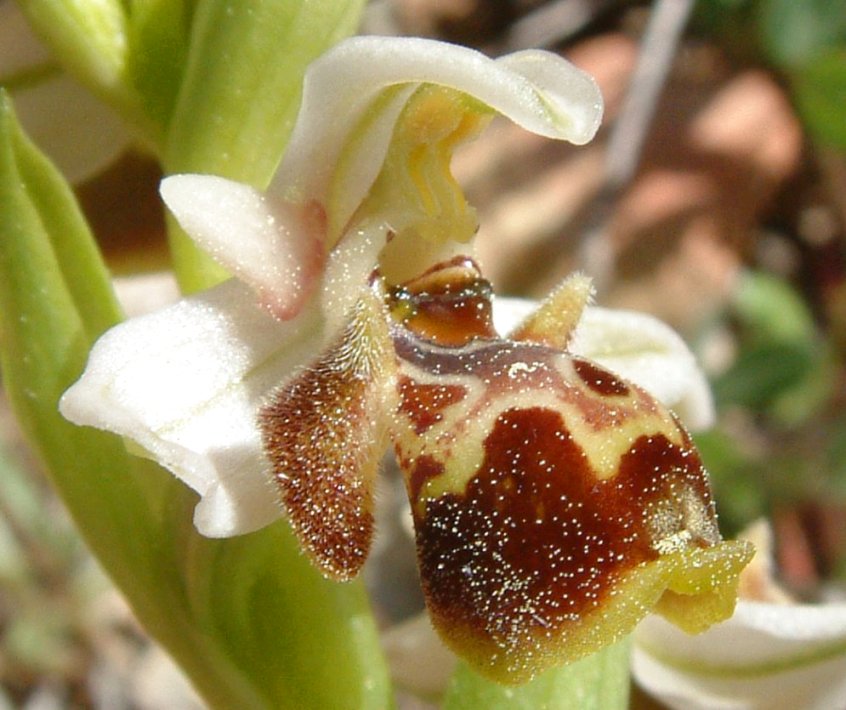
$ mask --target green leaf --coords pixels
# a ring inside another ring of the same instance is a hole
[[[784,343],[775,343],[744,348],[731,368],[713,383],[714,395],[719,406],[740,405],[758,410],[762,410],[772,404],[775,399],[800,384],[806,376],[810,374],[815,363],[810,350],[800,344]]]
[[[0,95],[0,230],[0,268],[5,275],[0,281],[0,297],[3,307],[0,319],[7,388],[24,390],[24,382],[30,385],[21,404],[31,416],[31,426],[38,427],[43,416],[50,425],[63,422],[55,409],[58,396],[82,368],[91,339],[119,319],[120,314],[104,268],[90,234],[69,188],[59,174],[25,137],[17,125],[9,99],[3,91]]]
[[[153,488],[151,478],[109,474],[115,470],[129,470],[131,461],[121,442],[100,432],[75,427],[58,415],[58,398],[82,371],[92,340],[120,317],[104,266],[68,186],[53,167],[20,132],[6,94],[0,93],[0,250],[0,360],[5,388],[21,425],[50,470],[54,482],[90,544],[107,565],[125,566],[121,547],[142,544],[150,535],[150,521],[144,518],[144,505]],[[128,500],[138,501],[138,506],[126,506]]]
[[[799,112],[812,135],[819,141],[841,149],[846,149],[846,44],[815,57],[792,74],[792,85],[794,96]],[[846,7],[842,13],[846,16]]]
[[[546,710],[611,710],[627,708],[630,684],[629,675],[630,639],[625,640],[571,664],[547,671],[525,685],[512,687],[495,684],[472,671],[466,664],[460,663],[447,691],[443,710],[535,710],[539,708]]]
[[[694,26],[717,38],[721,45],[734,55],[753,56],[760,54],[759,41],[757,29],[758,0],[701,0],[694,4],[694,13],[693,22]]]
[[[765,273],[750,271],[743,274],[732,305],[746,337],[757,344],[780,342],[804,343],[816,336],[813,317],[801,296],[786,281]]]
[[[48,42],[58,57],[67,65],[100,86],[108,87],[119,83],[124,65],[126,48],[125,17],[122,3],[116,0],[19,0],[18,4],[42,39]]]
[[[279,522],[254,534],[222,541],[202,538],[193,531],[186,547],[186,576],[190,607],[207,638],[225,648],[247,677],[262,690],[267,708],[309,708],[331,710],[338,708],[377,709],[390,707],[390,686],[365,588],[361,582],[341,583],[325,580],[302,553],[287,522]]]
[[[156,536],[148,503],[169,481],[164,472],[133,472],[134,463],[119,440],[102,432],[76,427],[60,417],[57,406],[60,396],[82,371],[92,339],[119,317],[105,270],[71,193],[59,174],[21,133],[6,95],[0,92],[0,249],[0,365],[5,389],[21,426],[49,470],[53,482],[92,550],[131,599],[153,604],[152,581],[154,550],[148,543]]]
[[[846,40],[846,14],[842,0],[767,0],[760,5],[760,30],[765,49],[773,62],[786,68],[795,67],[805,63],[824,51]]]
[[[190,522],[196,496],[172,476],[150,462],[130,456],[119,438],[93,429],[73,426],[58,415],[58,398],[81,372],[93,339],[119,316],[107,275],[70,191],[59,174],[21,133],[6,95],[0,92],[0,364],[4,385],[22,426],[49,470],[51,477],[90,548],[127,597],[140,621],[175,657],[213,708],[376,708],[390,705],[389,683],[362,584],[339,585],[321,578],[300,553],[284,521],[249,536],[226,540],[202,539]]]
[[[14,206],[19,208],[17,215],[20,221],[9,227],[11,233],[21,240],[16,258],[20,269],[32,268],[30,287],[55,268],[72,306],[80,316],[87,336],[91,340],[122,319],[121,310],[114,295],[108,273],[81,211],[70,188],[49,162],[23,135],[14,123],[10,102],[4,98],[0,102],[0,117],[8,143],[3,175],[4,183],[0,189],[6,192],[8,201],[4,201],[4,219],[11,220]],[[40,232],[50,253],[44,253],[44,263],[35,262],[31,235]],[[7,180],[18,178],[25,193],[7,192],[12,187]],[[6,246],[13,249],[11,238]]]
[[[765,412],[770,419],[786,426],[794,426],[811,416],[826,402],[835,383],[836,372],[831,363],[829,348],[822,342],[811,313],[799,294],[787,282],[767,274],[748,272],[742,278],[732,305],[732,314],[738,325],[739,352],[733,366],[714,381],[714,392],[719,405],[737,404]]]
[[[187,67],[172,120],[165,157],[165,168],[168,173],[193,172],[219,175],[265,188],[284,150],[298,109],[305,66],[336,42],[355,30],[364,0],[247,0],[237,3],[226,0],[207,0],[199,3],[195,12]],[[175,266],[184,290],[198,290],[224,278],[222,270],[171,224],[171,240]]]
[[[766,513],[768,501],[767,482],[764,474],[773,468],[767,464],[765,473],[761,471],[759,457],[749,451],[742,437],[733,432],[730,434],[718,428],[695,435],[695,442],[708,471],[717,502],[720,519],[720,529],[726,538],[734,537],[751,522]]]

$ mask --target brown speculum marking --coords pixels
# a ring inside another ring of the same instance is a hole
[[[597,394],[610,397],[615,396],[624,396],[629,394],[630,389],[626,383],[608,371],[584,359],[574,359],[573,363],[575,371],[586,385]]]
[[[503,411],[485,442],[483,463],[462,493],[449,493],[427,502],[424,515],[415,518],[421,574],[431,609],[440,624],[463,629],[463,633],[485,638],[504,654],[524,651],[538,635],[562,634],[567,626],[602,604],[623,574],[658,556],[649,527],[649,515],[659,502],[671,498],[671,488],[690,485],[706,509],[710,504],[699,457],[678,449],[663,436],[639,438],[623,457],[617,477],[598,482],[586,456],[557,412],[540,408]],[[679,531],[688,522],[678,518]],[[714,544],[710,538],[696,544]]]

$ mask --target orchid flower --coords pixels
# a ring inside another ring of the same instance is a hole
[[[33,33],[17,4],[10,0],[0,0],[0,84],[10,90],[14,98],[19,119],[32,137],[52,159],[71,183],[81,182],[103,170],[128,147],[131,137],[123,122],[99,100],[61,69],[48,50]]]
[[[590,654],[626,635],[651,607],[688,631],[699,631],[733,612],[738,574],[750,557],[749,545],[721,540],[704,468],[680,420],[645,389],[570,351],[577,337],[612,361],[618,353],[614,316],[580,319],[592,292],[588,278],[573,275],[505,337],[493,328],[491,288],[472,257],[476,217],[448,170],[453,147],[477,134],[496,112],[541,135],[583,144],[594,135],[601,115],[601,99],[593,79],[553,54],[528,50],[494,60],[468,49],[426,40],[362,37],[344,41],[311,65],[305,77],[301,109],[282,163],[266,192],[214,176],[182,175],[165,179],[161,195],[188,234],[234,275],[231,280],[156,313],[128,321],[105,334],[93,349],[86,371],[60,402],[65,417],[124,435],[200,493],[194,524],[206,536],[229,536],[254,530],[285,514],[313,562],[329,577],[343,581],[358,574],[373,538],[373,478],[389,441],[404,472],[415,525],[420,573],[432,621],[446,642],[482,673],[500,682],[521,683],[542,669]],[[687,384],[667,388],[678,402],[688,394]],[[654,340],[647,325],[637,350]]]

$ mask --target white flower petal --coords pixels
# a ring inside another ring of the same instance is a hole
[[[319,295],[296,319],[282,323],[257,306],[254,293],[236,278],[203,293],[184,299],[161,311],[132,319],[108,331],[93,347],[84,375],[64,394],[59,407],[63,415],[75,423],[95,426],[130,438],[202,496],[195,512],[195,524],[202,534],[214,537],[235,535],[262,527],[280,515],[277,490],[271,485],[257,423],[257,411],[269,393],[317,357],[352,306],[374,263],[376,251],[384,244],[384,229],[377,229],[344,241],[329,257]]]
[[[180,299],[180,291],[174,274],[170,271],[131,274],[113,278],[113,288],[124,313],[129,317],[150,313],[175,303]]]
[[[132,439],[204,497],[197,509],[195,521],[201,533],[211,536],[231,535],[260,527],[281,513],[268,480],[256,423],[257,409],[266,392],[289,375],[292,367],[307,356],[313,345],[305,319],[282,325],[256,306],[253,294],[240,282],[233,280],[153,314],[132,319],[110,330],[94,345],[83,377],[61,397],[60,410],[70,421],[99,427]]]
[[[171,176],[162,181],[160,192],[165,202],[182,226],[197,243],[233,274],[253,287],[261,299],[279,318],[288,319],[296,315],[311,292],[319,277],[323,259],[323,244],[319,214],[310,223],[307,206],[298,206],[265,197],[263,193],[247,185],[216,176],[191,174]]]
[[[689,427],[694,430],[706,428],[713,423],[714,409],[709,386],[694,357],[682,339],[669,326],[646,314],[589,306],[585,310],[574,334],[571,349],[573,353],[592,359],[610,370],[643,387],[664,404],[674,409]],[[519,324],[538,304],[528,299],[498,298],[494,304],[494,323],[498,332],[507,333]]]
[[[504,67],[527,80],[533,87],[532,91],[537,93],[540,104],[533,106],[531,102],[524,102],[526,97],[495,90],[498,77],[491,77],[491,95],[496,95],[496,100],[488,100],[486,96],[478,96],[486,103],[524,128],[540,135],[568,141],[577,145],[583,145],[592,139],[599,127],[603,109],[602,97],[593,78],[556,56],[542,50],[530,49],[499,57],[496,61],[497,65]]]
[[[286,153],[270,190],[294,202],[313,197],[326,204],[340,157],[356,130],[366,130],[369,135],[355,137],[368,147],[357,152],[353,168],[348,167],[343,184],[344,206],[342,214],[332,215],[336,224],[344,224],[366,194],[380,169],[391,138],[391,127],[410,91],[378,108],[382,115],[371,119],[363,129],[360,123],[380,94],[393,87],[429,83],[453,88],[470,95],[523,127],[538,134],[581,144],[593,138],[602,113],[602,98],[593,79],[557,55],[533,49],[493,60],[469,48],[421,38],[355,37],[343,41],[312,64],[306,73],[301,109]]]
[[[670,707],[688,710],[722,708],[737,710],[792,710],[796,708],[824,710],[846,706],[846,605],[785,605],[740,601],[733,617],[698,636],[685,635],[659,617],[649,617],[636,629],[633,670],[638,683]]]
[[[194,175],[173,176],[162,183],[162,196],[188,234],[237,277],[251,284],[280,319],[293,318],[302,308],[316,284],[326,251],[336,246],[336,240],[351,227],[349,221],[367,195],[381,169],[393,135],[394,126],[410,96],[423,83],[442,85],[463,92],[522,126],[541,135],[583,143],[594,135],[601,117],[602,100],[594,80],[558,56],[547,52],[529,51],[494,60],[468,48],[418,38],[356,37],[340,43],[309,66],[304,81],[302,105],[283,160],[267,193],[218,177]]]
[[[539,302],[531,299],[497,296],[493,303],[493,319],[495,330],[502,335],[506,335],[512,331],[539,306]]]

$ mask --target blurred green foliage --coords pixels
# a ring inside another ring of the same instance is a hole
[[[452,678],[443,699],[442,710],[476,710],[481,707],[490,710],[568,710],[575,708],[582,710],[605,710],[628,707],[630,685],[628,663],[631,641],[627,638],[590,656],[543,673],[523,686],[498,686],[482,678],[462,662]]]
[[[846,508],[846,425],[843,348],[838,346],[837,333],[844,328],[832,304],[812,313],[809,296],[779,277],[755,272],[744,275],[719,327],[730,330],[735,351],[731,363],[713,382],[719,420],[716,428],[696,438],[712,473],[724,532],[734,535],[755,518],[789,510]],[[779,77],[802,123],[812,155],[837,155],[846,148],[846,4],[841,0],[701,0],[696,6],[694,30],[717,43],[733,62],[759,66]],[[836,557],[823,572],[846,571],[846,552],[828,550]],[[842,284],[842,267],[830,264],[829,278],[836,272]]]
[[[698,5],[697,19],[699,28],[717,36],[726,50],[746,60],[763,63],[781,74],[788,85],[792,99],[811,136],[822,143],[840,148],[846,148],[846,7],[841,0],[702,0]]]
[[[767,515],[780,506],[843,501],[846,493],[846,414],[843,410],[842,365],[832,344],[817,324],[805,300],[791,285],[773,275],[751,272],[744,275],[721,325],[730,329],[736,351],[729,367],[715,378],[713,387],[720,420],[714,429],[696,437],[714,480],[722,522],[726,532],[735,533],[758,516]]]

